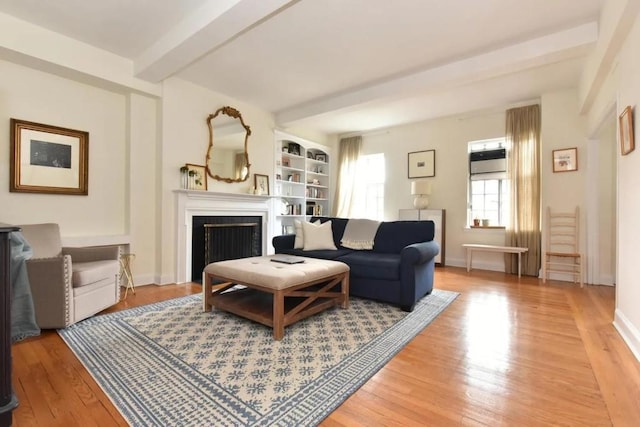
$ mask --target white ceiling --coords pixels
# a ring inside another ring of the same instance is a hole
[[[577,86],[583,60],[597,41],[597,20],[604,0],[357,0],[55,0],[0,0],[0,11],[132,60],[137,77],[154,82],[170,76],[177,76],[274,113],[279,126],[306,126],[329,134],[362,131],[437,117],[515,104],[539,97],[543,92]]]

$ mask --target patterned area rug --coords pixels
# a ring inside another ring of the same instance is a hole
[[[452,302],[459,294],[435,289],[432,294],[422,299],[410,314],[395,307],[362,299],[350,298],[350,309],[333,308],[287,327],[283,341],[273,341],[272,329],[221,311],[203,313],[201,295],[194,295],[91,318],[58,332],[131,425],[185,426],[192,425],[238,426],[277,425],[287,426],[316,425],[372,376]]]

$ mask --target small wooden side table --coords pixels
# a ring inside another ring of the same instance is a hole
[[[120,264],[120,268],[119,279],[122,280],[123,274],[126,279],[125,292],[124,299],[126,299],[130,289],[135,295],[135,286],[133,281],[133,277],[131,271],[131,263],[136,255],[133,253],[122,253],[119,260]]]

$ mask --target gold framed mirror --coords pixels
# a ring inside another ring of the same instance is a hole
[[[209,131],[209,142],[205,162],[207,173],[211,178],[229,183],[246,181],[249,176],[250,167],[248,149],[248,140],[251,133],[250,127],[246,125],[240,112],[235,108],[228,106],[220,107],[215,113],[208,115],[207,124]]]

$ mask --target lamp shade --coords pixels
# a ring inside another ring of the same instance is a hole
[[[411,194],[414,195],[430,195],[431,193],[431,182],[426,180],[418,180],[416,181],[412,181],[411,184]]]

